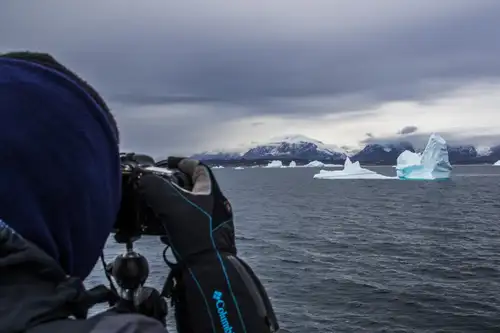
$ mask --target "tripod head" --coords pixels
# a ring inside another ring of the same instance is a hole
[[[114,311],[121,313],[139,313],[159,320],[165,325],[168,311],[166,301],[157,290],[151,287],[146,287],[145,283],[149,275],[149,263],[145,257],[133,249],[133,241],[129,240],[126,244],[126,252],[117,256],[112,263],[106,266],[106,275],[113,277],[120,290],[114,288],[118,298],[117,302],[113,305]]]
[[[146,258],[139,253],[134,251],[132,242],[128,242],[126,245],[126,252],[117,256],[114,260],[111,269],[111,274],[122,291],[122,297],[129,299],[133,299],[133,293],[143,286],[149,275],[149,264]]]

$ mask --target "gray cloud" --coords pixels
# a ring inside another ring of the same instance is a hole
[[[19,49],[33,49],[51,52],[95,85],[112,104],[126,136],[139,147],[150,147],[151,142],[162,142],[165,146],[170,145],[188,147],[213,131],[209,126],[228,120],[250,115],[310,116],[340,111],[358,110],[389,101],[408,100],[426,102],[468,82],[479,80],[497,80],[500,76],[500,21],[498,17],[500,2],[493,0],[422,0],[417,2],[408,0],[350,1],[300,1],[296,0],[256,1],[235,4],[220,0],[180,2],[153,0],[143,3],[126,0],[73,2],[50,0],[29,3],[15,0],[4,0],[0,6],[0,50]],[[143,106],[163,106],[165,113],[187,106],[208,106],[212,113],[202,112],[202,108],[190,109],[183,118],[176,118],[175,123],[144,120],[135,116]],[[186,131],[196,121],[206,125],[194,134]],[[328,103],[313,102],[327,99]],[[297,99],[308,101],[298,104]]]
[[[500,141],[500,135],[473,135],[475,136],[464,137],[456,133],[450,132],[441,132],[439,133],[446,141],[449,146],[472,145],[479,147],[484,146],[490,146],[498,145]],[[413,144],[416,149],[423,149],[427,143],[431,133],[419,133],[417,134],[413,133],[404,137],[404,140]],[[366,139],[361,142],[364,144],[396,144],[401,142],[401,136],[382,137],[375,137]]]
[[[406,126],[399,130],[398,133],[400,135],[404,135],[413,133],[417,131],[418,129],[418,127],[416,126]]]

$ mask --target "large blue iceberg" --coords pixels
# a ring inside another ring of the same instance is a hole
[[[430,137],[426,147],[422,154],[414,153],[409,151],[405,151],[398,156],[396,168],[398,179],[411,180],[441,180],[450,178],[452,167],[449,161],[448,150],[446,142],[442,137],[437,134],[432,134]]]

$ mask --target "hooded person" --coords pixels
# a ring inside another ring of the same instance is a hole
[[[167,332],[160,321],[139,314],[110,312],[87,319],[86,292],[82,282],[91,272],[102,252],[116,219],[121,204],[121,177],[118,128],[106,104],[93,88],[49,55],[25,52],[0,55],[0,213],[0,333],[27,332],[33,333],[64,332],[152,333]],[[146,174],[138,188],[139,193],[164,227],[166,241],[173,250],[178,262],[169,275],[170,287],[162,295],[172,297],[175,304],[178,333],[225,332],[276,332],[279,328],[270,302],[260,282],[247,264],[237,257],[232,210],[208,167],[194,160],[173,158],[169,164],[190,176],[194,185],[192,192],[179,188],[152,174]]]
[[[48,55],[24,52],[0,55],[0,305],[0,332],[25,332],[43,323],[74,316],[85,317],[86,311],[75,306],[84,291],[82,281],[90,274],[98,259],[115,222],[121,199],[121,177],[117,126],[105,103],[91,87]],[[144,326],[156,327],[158,331],[166,332],[155,320],[140,316]]]

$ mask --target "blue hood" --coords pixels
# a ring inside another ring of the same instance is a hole
[[[49,68],[28,61],[0,58],[0,217],[9,227],[56,259],[67,274],[85,279],[92,270],[112,229],[120,205],[121,185],[119,151],[116,135],[117,129],[109,120],[106,113],[82,87],[68,76]]]

